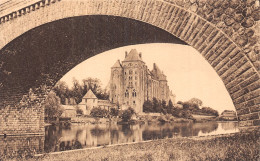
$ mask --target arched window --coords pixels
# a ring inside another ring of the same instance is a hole
[[[129,97],[129,93],[128,90],[126,90],[125,95],[125,97]]]
[[[131,70],[129,70],[129,74],[132,74],[134,72]]]
[[[136,93],[135,88],[132,93],[132,96],[135,97],[136,97],[137,94]]]

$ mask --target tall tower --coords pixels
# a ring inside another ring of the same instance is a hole
[[[134,110],[138,113],[143,112],[143,106],[145,95],[145,72],[147,67],[146,66],[142,59],[142,54],[138,53],[136,49],[132,49],[128,54],[126,51],[125,58],[122,62],[124,78],[124,87],[123,89],[124,93],[123,98],[124,96],[124,105],[134,108]]]
[[[110,87],[110,93],[109,98],[111,102],[116,104],[119,105],[123,103],[123,97],[122,99],[123,91],[123,70],[122,66],[120,62],[120,60],[117,60],[115,64],[111,67]]]

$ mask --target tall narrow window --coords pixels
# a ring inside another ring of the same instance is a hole
[[[135,97],[136,97],[136,93],[135,88],[132,93],[132,96]]]
[[[129,97],[129,93],[128,90],[126,90],[125,95],[125,97]]]

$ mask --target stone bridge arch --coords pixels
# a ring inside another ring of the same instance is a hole
[[[260,110],[259,105],[260,98],[259,93],[260,81],[259,70],[260,66],[259,57],[259,1],[250,0],[245,2],[241,0],[222,0],[218,1],[212,0],[207,1],[203,0],[119,0],[112,1],[106,0],[48,0],[36,1],[32,0],[22,6],[14,9],[3,9],[0,14],[0,50],[10,42],[24,33],[38,26],[54,21],[66,18],[73,17],[91,15],[102,15],[124,17],[140,21],[160,28],[179,38],[199,51],[211,65],[222,79],[233,101],[240,120],[245,122],[246,125],[259,125]]]

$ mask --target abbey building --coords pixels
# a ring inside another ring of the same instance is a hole
[[[125,58],[121,63],[119,59],[111,68],[111,73],[109,85],[110,91],[110,102],[119,105],[119,107],[131,107],[138,113],[143,113],[143,103],[147,100],[152,100],[154,97],[159,100],[165,100],[167,103],[171,99],[174,104],[174,97],[168,86],[167,82],[167,78],[164,74],[158,67],[154,62],[153,68],[150,72],[145,63],[142,59],[142,54],[138,53],[136,49],[132,49],[129,53],[125,52]]]

